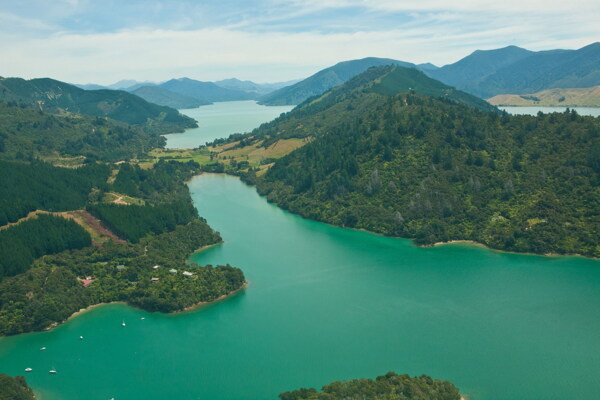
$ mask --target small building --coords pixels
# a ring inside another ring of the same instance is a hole
[[[177,270],[172,268],[172,269],[169,270],[169,273],[173,275],[178,273],[178,272]]]
[[[160,265],[155,265],[152,267],[154,270],[158,270],[160,267]]]
[[[83,287],[87,287],[93,283],[93,279],[81,279],[81,280]]]
[[[157,277],[152,277],[151,280],[151,282],[156,283],[154,282],[158,282],[161,280]]]
[[[184,271],[183,274],[184,277],[193,277],[194,275],[193,273],[186,271]]]
[[[116,267],[117,271],[123,271],[125,269],[125,265],[117,265]]]

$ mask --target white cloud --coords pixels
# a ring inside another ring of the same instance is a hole
[[[545,1],[543,7],[535,0],[507,0],[495,3],[470,0],[452,2],[436,0],[404,1],[334,0],[303,0],[293,4],[284,17],[275,5],[266,17],[251,16],[243,23],[226,27],[186,30],[182,28],[194,25],[188,20],[180,28],[156,29],[152,27],[129,29],[105,33],[78,33],[63,31],[42,21],[29,20],[0,12],[0,26],[4,22],[15,28],[8,30],[0,29],[0,75],[30,77],[48,76],[72,82],[110,83],[123,78],[134,78],[140,80],[161,80],[183,76],[204,80],[214,80],[234,76],[263,82],[301,78],[340,61],[371,56],[386,57],[418,63],[431,62],[441,65],[455,61],[478,49],[491,49],[513,44],[535,50],[559,48],[578,48],[600,39],[600,25],[597,20],[600,2],[581,1],[577,6],[554,0]],[[285,21],[285,17],[302,17],[318,10],[343,8],[349,6],[360,7],[374,20],[380,12],[389,27],[390,14],[401,13],[403,18],[390,29],[374,25],[367,29],[351,32],[286,32],[268,31],[268,24],[252,29],[266,21]],[[29,32],[44,33],[34,38]]]

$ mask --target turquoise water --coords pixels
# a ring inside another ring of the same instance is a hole
[[[26,378],[44,399],[224,399],[275,399],[281,391],[310,386],[318,387],[334,380],[376,376],[391,371],[416,375],[424,373],[454,382],[472,400],[596,399],[600,390],[600,262],[576,257],[543,257],[502,253],[462,243],[432,248],[417,248],[408,240],[387,238],[302,219],[272,205],[234,177],[206,174],[189,182],[197,209],[224,238],[225,243],[193,256],[198,263],[229,263],[243,268],[251,285],[235,297],[192,312],[170,315],[148,313],[118,304],[96,308],[51,331],[0,339],[0,372],[20,375],[27,366],[34,369]],[[57,375],[49,375],[49,368],[57,368]]]
[[[231,134],[248,132],[266,122],[273,120],[282,113],[290,111],[294,106],[262,106],[253,101],[234,101],[230,102],[220,102],[197,108],[180,110],[180,112],[195,119],[198,123],[198,128],[189,129],[180,134],[165,135],[167,142],[166,147],[178,149],[195,148],[219,138],[227,137]]]
[[[549,113],[558,112],[563,113],[568,107],[555,107],[517,106],[519,107],[511,106],[500,106],[499,109],[504,110],[510,114],[523,115],[536,115],[540,111],[546,114]],[[574,110],[580,115],[585,115],[597,117],[600,116],[600,108],[596,107],[569,107],[569,109]]]

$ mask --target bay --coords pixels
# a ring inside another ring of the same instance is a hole
[[[593,399],[600,390],[600,313],[600,262],[578,257],[546,257],[503,253],[464,243],[421,249],[408,240],[383,237],[306,220],[275,207],[236,178],[222,175],[201,175],[188,184],[200,213],[223,236],[225,243],[194,255],[192,260],[204,264],[230,263],[243,268],[250,283],[246,290],[226,300],[191,312],[169,315],[148,313],[119,304],[97,307],[50,331],[0,339],[0,371],[14,375],[29,367],[34,369],[26,378],[43,399],[216,399],[276,399],[279,392],[302,387],[318,387],[334,380],[376,376],[391,371],[416,375],[424,373],[454,382],[472,400]],[[50,367],[59,372],[50,376]]]
[[[219,102],[193,109],[184,109],[178,111],[198,121],[198,128],[187,129],[184,133],[165,135],[167,148],[178,149],[195,148],[220,138],[225,138],[234,133],[243,133],[251,131],[263,123],[271,121],[282,113],[290,111],[294,106],[263,106],[253,101],[233,101],[229,102]]]
[[[523,106],[499,106],[498,108],[507,112],[511,114],[520,115],[536,115],[540,111],[546,114],[556,112],[562,113],[568,108],[571,110],[575,110],[579,115],[584,115],[596,117],[600,116],[600,107],[553,107]]]

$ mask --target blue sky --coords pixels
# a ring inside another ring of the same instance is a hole
[[[234,77],[262,82],[282,81],[305,77],[336,62],[370,56],[385,57],[417,63],[430,62],[440,65],[454,62],[475,50],[498,48],[513,44],[533,50],[561,48],[578,48],[600,40],[600,1],[594,0],[506,0],[502,1],[468,0],[288,0],[236,1],[196,0],[0,0],[0,75],[30,78],[47,76],[71,82],[108,84],[123,79],[160,81],[185,76],[201,80],[215,80]]]

